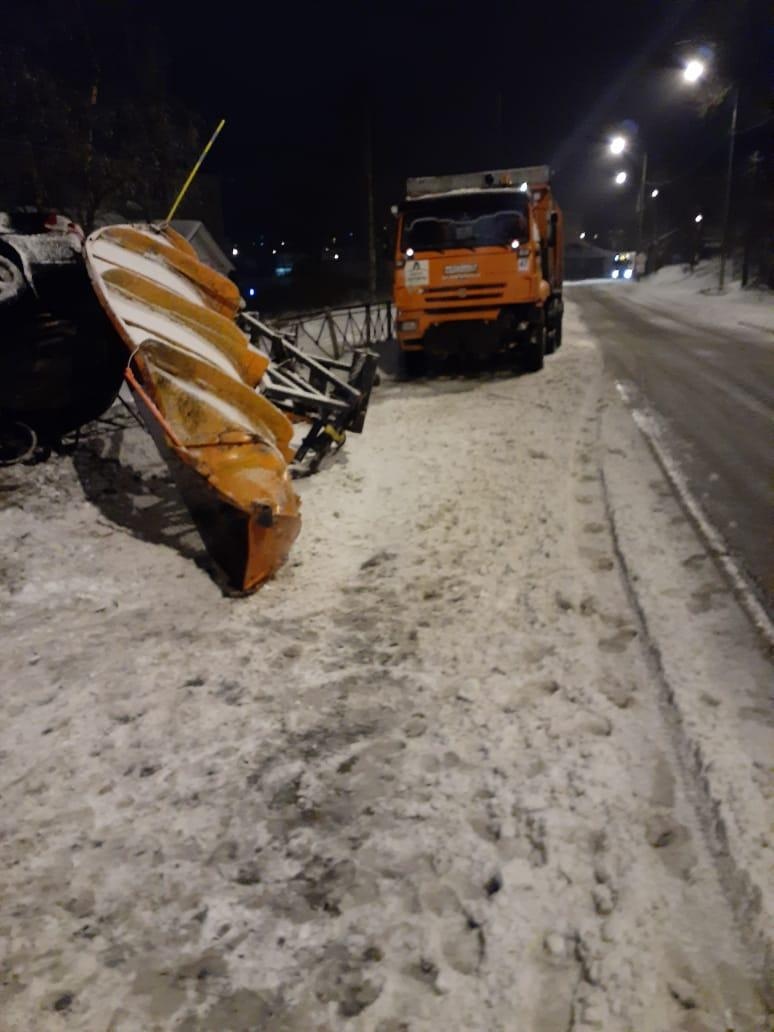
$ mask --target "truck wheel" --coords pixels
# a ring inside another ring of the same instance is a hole
[[[418,351],[405,351],[401,350],[399,353],[398,370],[398,379],[406,381],[410,380],[422,375],[426,367],[426,355],[424,350]]]
[[[547,322],[545,353],[547,355],[553,354],[561,346],[562,340],[562,315],[560,311],[560,314],[550,316]]]
[[[561,347],[562,341],[562,316],[560,315],[555,325],[554,336],[554,347],[556,351]]]
[[[19,303],[26,290],[26,286],[23,274],[12,260],[0,255],[0,306],[6,314]]]
[[[523,370],[530,373],[539,371],[544,367],[545,344],[546,334],[544,325],[536,326],[529,340],[523,343],[518,350],[521,352],[521,362]]]
[[[38,443],[38,438],[33,429],[23,422],[0,419],[0,466],[8,466],[31,460],[35,453]]]

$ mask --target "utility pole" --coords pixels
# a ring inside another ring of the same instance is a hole
[[[739,85],[735,84],[733,88],[733,104],[729,138],[728,158],[723,215],[718,289],[720,293],[724,290],[725,273],[725,263],[728,246],[730,208],[732,188],[734,152],[739,100]]]
[[[637,213],[638,217],[636,245],[635,268],[637,267],[637,255],[642,251],[643,243],[644,212],[645,208],[645,196],[648,161],[648,153],[644,150],[642,159],[641,172],[637,206]]]
[[[367,196],[368,259],[368,279],[369,301],[373,304],[376,294],[376,249],[374,203],[374,186],[371,112],[370,99],[366,105],[364,140],[366,174]]]
[[[744,218],[744,238],[741,283],[742,288],[747,287],[750,277],[750,269],[754,240],[754,228],[756,221],[758,194],[758,176],[759,168],[763,162],[763,155],[757,149],[749,158],[748,171],[749,187],[743,191],[746,199]]]

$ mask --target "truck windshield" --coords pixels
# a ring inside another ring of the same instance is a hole
[[[528,205],[527,198],[520,191],[492,194],[464,194],[408,202],[404,210],[401,248],[404,252],[410,247],[416,251],[493,246],[508,246],[515,239],[526,242],[529,238]]]

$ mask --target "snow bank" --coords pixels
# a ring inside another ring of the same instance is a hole
[[[729,281],[724,295],[717,295],[718,261],[701,262],[692,273],[687,265],[666,266],[639,282],[623,286],[630,300],[651,307],[667,301],[681,315],[705,324],[758,329],[774,333],[774,293],[765,289],[742,289],[738,281]]]

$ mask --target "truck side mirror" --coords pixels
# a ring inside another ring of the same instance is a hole
[[[548,242],[548,247],[555,248],[557,245],[557,235],[558,213],[553,211],[550,215],[550,224]]]

